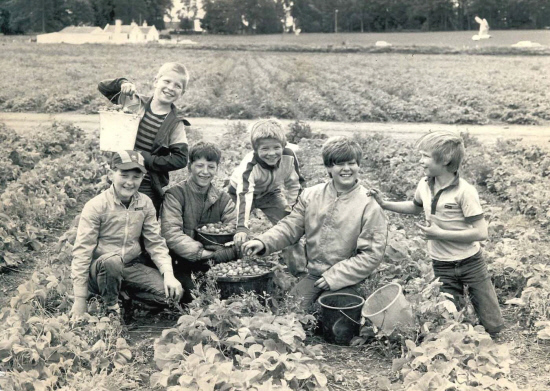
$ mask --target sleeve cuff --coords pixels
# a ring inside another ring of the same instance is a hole
[[[481,220],[484,218],[484,214],[482,212],[481,214],[473,216],[469,216],[465,217],[465,222],[469,224],[473,223],[473,222]]]
[[[248,228],[244,227],[237,227],[236,232],[236,233],[240,233],[243,232],[247,234],[248,235],[250,234],[250,230]]]
[[[423,207],[423,203],[420,202],[415,199],[413,199],[413,202],[415,206],[419,207]]]
[[[87,298],[88,296],[88,291],[87,286],[83,286],[77,285],[79,286],[73,286],[74,296],[75,298],[79,297],[80,298]]]

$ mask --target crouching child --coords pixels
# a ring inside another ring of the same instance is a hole
[[[156,210],[150,198],[137,192],[146,171],[143,157],[136,151],[121,151],[113,155],[110,176],[112,183],[111,187],[85,204],[80,219],[73,251],[72,274],[74,293],[74,303],[71,311],[73,315],[81,315],[87,312],[87,299],[93,295],[100,295],[108,311],[116,316],[121,313],[118,301],[122,285],[133,297],[157,306],[166,306],[168,298],[180,300],[182,293],[182,286],[174,276],[171,261],[165,241],[160,234],[160,226],[156,218]],[[159,270],[145,266],[139,238],[142,237],[145,249]]]
[[[300,276],[300,280],[291,291],[290,295],[298,299],[302,309],[307,310],[312,303],[320,297],[330,292],[339,292],[359,294],[359,284],[373,272],[382,260],[387,240],[387,220],[380,206],[367,195],[367,190],[357,181],[362,154],[360,145],[346,137],[334,137],[325,142],[322,149],[323,161],[331,180],[304,190],[290,214],[281,220],[278,224],[255,239],[247,242],[243,246],[243,253],[247,255],[267,255],[297,242],[305,234],[307,265],[307,271]]]
[[[188,169],[189,173],[188,179],[172,187],[166,191],[161,213],[161,231],[170,250],[175,275],[185,288],[183,302],[188,303],[193,300],[190,291],[195,288],[191,274],[205,272],[209,269],[208,260],[218,263],[230,261],[239,257],[235,246],[223,247],[205,246],[197,240],[195,230],[198,226],[210,223],[222,222],[234,227],[236,219],[234,202],[228,194],[216,188],[212,183],[217,174],[222,152],[212,143],[199,142],[190,149]]]

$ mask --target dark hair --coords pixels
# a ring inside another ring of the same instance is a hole
[[[359,166],[362,159],[362,150],[358,143],[345,136],[337,136],[329,139],[323,144],[322,153],[323,160],[325,167],[331,167],[337,164],[355,160]]]
[[[220,164],[222,153],[218,147],[212,143],[206,142],[201,141],[191,147],[188,160],[190,165],[195,161],[202,158],[206,159],[207,161],[214,162]]]

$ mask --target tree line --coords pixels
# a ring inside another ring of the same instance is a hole
[[[115,19],[121,19],[125,25],[134,21],[140,24],[145,21],[150,25],[154,25],[159,29],[164,29],[164,22],[163,17],[172,6],[172,0],[0,0],[0,32],[7,34],[17,34],[35,32],[51,32],[58,31],[67,26],[78,25],[98,26],[103,27],[107,24],[114,24]]]
[[[202,0],[204,15],[201,26],[210,33],[231,34],[252,34],[275,33],[297,29],[303,32],[374,32],[411,30],[434,31],[469,30],[479,27],[473,20],[476,15],[486,18],[493,29],[544,28],[550,26],[550,0]],[[172,0],[0,0],[0,31],[5,34],[58,31],[68,25],[84,25],[103,26],[120,18],[125,25],[133,21],[141,24],[144,20],[160,29],[165,28],[163,17],[172,8]],[[192,26],[191,22],[197,12],[196,0],[185,0],[182,26]],[[293,26],[284,25],[289,15],[293,17]]]

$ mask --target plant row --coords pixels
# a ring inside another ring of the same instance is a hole
[[[0,197],[0,268],[17,266],[34,251],[40,249],[42,244],[54,230],[60,228],[65,220],[67,213],[105,187],[107,182],[104,158],[94,151],[98,150],[97,141],[78,137],[78,141],[61,145],[57,143],[53,148],[60,153],[63,147],[72,147],[71,151],[61,154],[48,156],[34,162],[33,166],[7,185]],[[51,133],[60,135],[60,139],[75,140],[79,130],[71,126],[58,127],[54,125]]]

